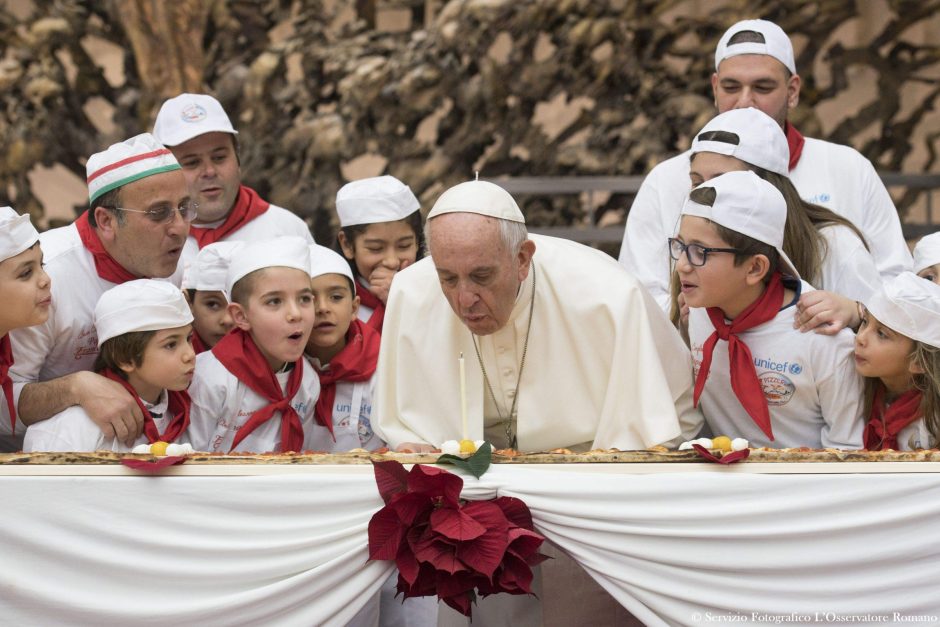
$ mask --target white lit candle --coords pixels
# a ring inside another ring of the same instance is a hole
[[[467,408],[466,385],[466,374],[464,357],[462,352],[460,352],[458,361],[459,365],[460,389],[461,417],[462,431],[462,440],[469,440],[467,422]]]

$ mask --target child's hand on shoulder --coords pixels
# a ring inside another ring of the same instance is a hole
[[[811,331],[824,335],[835,335],[845,328],[857,328],[859,321],[857,303],[850,299],[835,293],[822,290],[816,290],[802,294],[797,304],[793,327],[804,333]]]

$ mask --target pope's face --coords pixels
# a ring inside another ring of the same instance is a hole
[[[448,213],[433,218],[430,234],[431,253],[443,292],[454,312],[473,334],[490,335],[505,326],[509,319],[521,284],[528,274],[535,244],[528,239],[518,252],[508,251],[501,240],[497,219],[470,213]]]

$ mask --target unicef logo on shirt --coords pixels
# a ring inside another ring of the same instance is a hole
[[[807,199],[808,202],[815,204],[822,204],[830,201],[832,196],[828,193],[823,192],[815,195],[811,198]]]
[[[196,123],[204,120],[207,116],[207,110],[198,104],[191,104],[184,108],[181,113],[181,118],[184,122],[191,123]]]
[[[794,363],[789,366],[789,373],[795,375],[799,375],[802,371],[802,367],[799,363]]]
[[[764,372],[758,376],[765,397],[769,406],[778,406],[785,405],[792,397],[795,391],[795,386],[789,378],[782,374],[775,372]]]

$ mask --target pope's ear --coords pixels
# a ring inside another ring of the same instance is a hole
[[[519,278],[520,282],[525,280],[527,278],[533,257],[536,249],[536,245],[534,241],[527,239],[522,244],[517,255],[517,259],[519,263]]]

